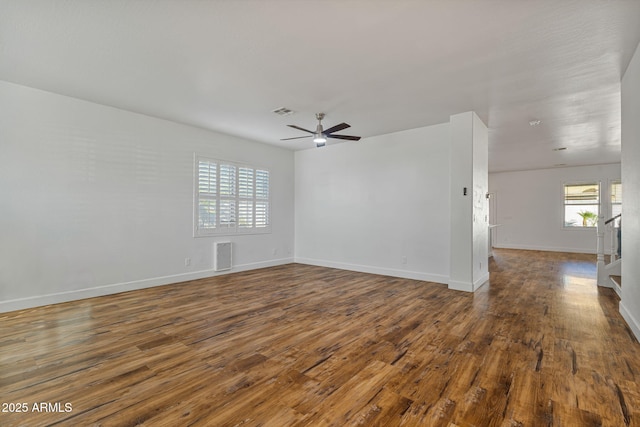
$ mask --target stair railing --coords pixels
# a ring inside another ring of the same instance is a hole
[[[621,257],[621,215],[623,214],[619,214],[605,221],[604,224],[606,228],[605,233],[609,232],[610,239],[609,252],[611,256],[610,262],[614,262]]]
[[[606,268],[617,260],[621,258],[621,214],[618,215],[606,220],[601,215],[598,219],[597,228],[597,279],[598,285],[603,286],[611,287],[609,276],[611,274],[611,268]],[[609,234],[609,244],[605,245],[605,235]],[[606,251],[609,255],[609,263],[606,262]],[[619,272],[619,265],[616,267]]]

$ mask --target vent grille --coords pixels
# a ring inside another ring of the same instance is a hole
[[[289,109],[285,107],[283,107],[273,110],[273,112],[281,116],[286,116],[290,115],[294,113],[294,111]]]
[[[214,245],[214,271],[221,271],[230,270],[232,266],[232,242],[216,242]]]

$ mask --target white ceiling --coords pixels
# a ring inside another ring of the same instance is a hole
[[[474,109],[489,127],[490,171],[498,171],[620,162],[620,79],[640,39],[640,0],[254,0],[175,0],[0,0],[0,79],[74,97],[294,149],[312,148],[310,138],[282,143],[278,139],[302,135],[287,123],[314,129],[316,112],[326,112],[325,128],[344,121],[353,126],[342,133],[366,137],[445,122],[450,115]],[[271,112],[281,106],[297,112],[284,118]],[[542,120],[540,126],[530,127],[530,120]]]

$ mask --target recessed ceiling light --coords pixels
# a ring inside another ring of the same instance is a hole
[[[562,151],[567,150],[567,147],[561,147],[557,148],[554,148],[553,151]]]
[[[294,111],[285,107],[281,107],[274,110],[272,111],[275,113],[281,116],[286,116],[290,115],[294,113]]]
[[[537,119],[535,120],[531,120],[529,123],[529,125],[533,127],[537,126],[541,124],[541,120],[537,120]]]

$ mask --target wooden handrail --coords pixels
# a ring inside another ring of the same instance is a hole
[[[606,225],[612,222],[618,218],[621,217],[622,214],[621,213],[617,215],[607,220],[606,220],[604,224]]]

